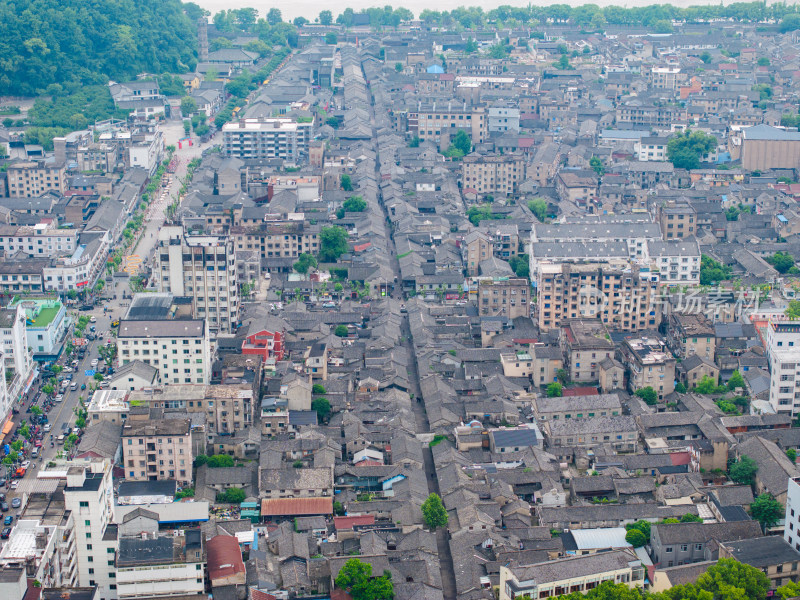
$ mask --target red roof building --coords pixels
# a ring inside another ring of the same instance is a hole
[[[262,358],[262,362],[266,363],[268,359],[273,358],[278,361],[283,359],[285,350],[284,345],[284,332],[271,332],[266,330],[262,330],[246,337],[242,343],[242,354],[259,356]]]
[[[375,521],[374,515],[355,515],[353,516],[340,516],[334,517],[334,526],[336,530],[351,530],[358,526],[363,526],[374,525]]]
[[[238,541],[235,536],[225,535],[218,535],[207,542],[207,565],[209,578],[213,587],[233,585],[246,585],[246,571]]]
[[[301,516],[324,515],[332,514],[333,510],[333,499],[330,497],[321,497],[317,498],[268,498],[262,499],[261,512],[261,517],[288,516]]]

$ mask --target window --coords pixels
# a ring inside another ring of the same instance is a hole
[[[80,501],[79,503],[79,507],[82,508],[88,508],[89,506],[89,505],[88,501]]]
[[[685,552],[688,551],[688,545],[686,544],[682,544],[680,548],[681,552]]]
[[[85,526],[90,527],[91,525],[91,521],[89,520],[85,520]]]
[[[665,550],[666,553],[671,553],[673,552],[673,548],[671,547],[666,547]]]

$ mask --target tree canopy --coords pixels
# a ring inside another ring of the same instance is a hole
[[[669,140],[667,148],[667,154],[668,158],[676,168],[691,169],[699,168],[701,160],[704,155],[716,148],[717,142],[716,138],[701,131],[695,131],[691,132],[687,131],[677,134]]]
[[[436,493],[431,493],[421,506],[421,508],[426,526],[432,530],[437,528],[446,526],[449,518],[440,497]]]
[[[759,522],[764,530],[777,525],[785,513],[784,506],[769,493],[763,493],[756,497],[750,507],[751,514],[755,520]]]
[[[354,600],[392,600],[394,596],[393,585],[390,575],[388,571],[381,576],[373,577],[371,565],[356,558],[352,558],[346,562],[339,572],[335,579],[336,587],[347,591]]]
[[[650,386],[636,390],[635,395],[643,400],[646,404],[651,405],[655,405],[658,401],[658,393],[651,387]]]
[[[347,232],[344,228],[337,226],[323,226],[320,232],[320,249],[318,257],[321,262],[335,262],[340,256],[348,251],[348,236]]]
[[[752,485],[759,467],[756,462],[747,455],[743,455],[729,467],[729,476],[735,483]]]
[[[61,84],[75,91],[79,85],[104,84],[110,79],[124,80],[140,73],[186,72],[195,68],[197,61],[196,25],[179,0],[65,0],[55,3],[46,0],[6,1],[0,5],[0,95],[34,95],[45,93],[51,84]]]
[[[732,271],[731,267],[722,264],[706,255],[702,255],[701,262],[700,281],[701,285],[713,285],[721,281],[729,279],[732,275]]]

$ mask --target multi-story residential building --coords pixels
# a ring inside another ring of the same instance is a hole
[[[784,539],[796,550],[800,550],[800,477],[789,478],[786,496],[785,509]]]
[[[631,588],[644,586],[646,569],[632,550],[615,550],[583,556],[579,556],[558,561],[558,568],[554,568],[554,563],[546,562],[530,565],[503,564],[500,568],[499,600],[513,600],[524,596],[537,599],[565,595],[575,592],[587,592],[607,581],[616,584],[624,584]]]
[[[647,136],[639,139],[634,145],[634,150],[636,151],[638,160],[643,162],[652,161],[663,161],[667,160],[667,151],[668,139],[664,137],[654,136]]]
[[[777,588],[797,581],[800,574],[800,552],[781,537],[774,535],[760,537],[734,541],[722,542],[719,547],[719,558],[730,558],[760,570],[767,576],[770,582],[770,590],[774,596]]]
[[[34,374],[34,365],[32,352],[29,348],[27,334],[26,312],[19,303],[16,308],[6,309],[0,309],[0,350],[2,352],[3,364],[7,386],[7,395],[10,402],[20,399],[30,385]],[[0,405],[0,419],[6,414],[7,407]],[[13,375],[9,378],[9,373]]]
[[[10,308],[21,306],[25,313],[26,325],[27,345],[31,348],[35,358],[43,359],[49,356],[57,356],[60,351],[61,344],[69,322],[66,317],[66,310],[63,304],[57,300],[49,299],[18,298],[11,304]]]
[[[543,187],[550,185],[557,172],[561,157],[560,146],[554,143],[544,143],[536,148],[536,151],[530,163],[527,167],[527,180],[538,186]]]
[[[719,556],[719,544],[739,540],[748,540],[762,535],[760,525],[754,519],[720,523],[698,523],[654,524],[651,529],[650,554],[654,565],[658,568],[665,568],[710,560],[716,560]]]
[[[551,420],[543,423],[550,448],[566,447],[571,448],[596,448],[600,446],[610,446],[618,452],[636,453],[638,444],[639,429],[635,418],[628,416],[596,416],[592,417],[585,416],[581,418],[557,420]]]
[[[90,289],[107,267],[108,252],[112,241],[115,237],[113,233],[108,231],[94,231],[81,234],[80,243],[71,254],[55,258],[42,269],[45,290],[62,292],[84,288]]]
[[[527,278],[507,277],[505,278],[480,278],[478,282],[478,308],[481,315],[503,316],[509,319],[520,317],[530,317],[530,311],[529,296],[530,284]]]
[[[596,197],[598,192],[598,179],[593,171],[564,170],[559,171],[555,179],[557,194],[562,201],[570,201],[582,206],[586,207],[592,199]]]
[[[248,251],[257,253],[262,259],[283,257],[284,258],[296,258],[303,253],[317,254],[319,250],[319,237],[320,227],[295,221],[286,221],[282,222],[264,222],[257,226],[235,226],[231,228],[231,235],[234,240],[237,252]]]
[[[151,130],[138,132],[131,136],[131,141],[128,147],[128,166],[131,168],[137,167],[145,169],[151,177],[155,172],[164,156],[166,148],[164,134],[157,127]]]
[[[66,486],[64,490],[65,507],[73,515],[75,542],[77,553],[78,573],[77,584],[83,587],[97,587],[101,598],[112,600],[117,597],[114,561],[117,548],[117,527],[113,522],[114,489],[112,475],[112,464],[110,460],[93,460],[87,464],[70,464],[66,470]]]
[[[578,396],[571,396],[568,403],[557,398],[537,397],[532,404],[533,411],[538,421],[549,421],[573,419],[603,417],[616,417],[622,415],[622,406],[618,393],[604,394]]]
[[[65,507],[64,496],[64,482],[51,481],[47,492],[36,491],[27,495],[24,511],[19,517],[0,553],[0,566],[4,575],[11,569],[20,568],[24,570],[28,582],[38,581],[43,588],[66,587],[78,586],[78,554],[76,550],[75,516]],[[22,600],[25,595],[16,596],[2,596]],[[104,598],[110,600],[110,596]]]
[[[171,226],[160,229],[156,258],[159,290],[177,296],[187,296],[192,298],[194,317],[206,319],[212,334],[232,333],[238,325],[240,309],[236,257],[233,240],[227,236],[209,235],[189,235],[179,226]]]
[[[12,295],[18,292],[27,292],[33,294],[44,293],[43,269],[51,264],[49,259],[28,259],[26,260],[7,260],[0,263],[0,293]]]
[[[668,201],[658,208],[658,218],[662,233],[665,240],[683,238],[694,236],[696,232],[697,214],[696,210],[686,201]]]
[[[703,314],[672,313],[669,317],[669,323],[667,337],[667,341],[673,353],[680,358],[686,358],[692,355],[697,355],[713,362],[715,354],[716,340],[714,327],[710,320]]]
[[[622,354],[629,373],[629,387],[632,392],[640,389],[649,387],[656,391],[660,399],[674,392],[676,360],[668,348],[665,341],[655,335],[645,337],[625,340],[621,348]]]
[[[49,191],[54,191],[62,193],[66,190],[65,164],[52,161],[21,161],[7,165],[8,196],[13,197],[24,197],[39,196]]]
[[[508,106],[491,106],[488,110],[487,120],[489,133],[513,131],[519,131],[520,127],[520,108]]]
[[[53,222],[46,224],[42,223],[32,226],[20,226],[6,225],[0,226],[0,250],[7,255],[22,252],[36,258],[62,256],[70,255],[78,248],[78,230],[58,229]]]
[[[599,380],[599,363],[606,358],[614,358],[614,346],[604,322],[598,319],[573,319],[564,322],[561,340],[561,344],[566,356],[568,369],[571,381],[580,382],[593,382]]]
[[[513,257],[518,256],[520,243],[518,225],[513,223],[510,224],[497,221],[484,222],[484,227],[491,239],[493,255],[506,261]]]
[[[518,154],[494,155],[485,156],[476,154],[471,154],[462,159],[462,188],[467,189],[474,189],[480,194],[502,194],[508,196],[516,193],[519,185],[525,180],[525,160],[523,156]]]
[[[118,357],[121,365],[137,360],[158,368],[161,382],[165,385],[183,383],[208,383],[211,371],[211,357],[210,336],[206,319],[192,319],[190,301],[184,304],[177,299],[174,303],[171,294],[148,294],[135,296],[125,317],[121,321],[117,338]]]
[[[671,127],[673,123],[683,120],[685,116],[685,109],[682,110],[670,107],[665,107],[641,105],[637,106],[633,105],[622,105],[616,108],[616,120],[617,124],[625,124],[663,128],[667,128]]]
[[[783,322],[771,321],[766,326],[766,347],[771,375],[770,382],[769,401],[775,411],[779,413],[790,414],[793,418],[800,414],[800,323],[792,321]]]
[[[191,421],[187,419],[163,419],[159,421],[136,422],[129,419],[125,423],[122,433],[123,463],[127,481],[138,481],[177,480],[180,485],[187,485],[192,483],[192,473],[193,453],[191,439]]]
[[[119,541],[119,548],[116,558],[118,600],[134,600],[138,598],[157,598],[166,600],[172,598],[183,600],[204,600],[208,595],[204,593],[206,562],[204,536],[199,528],[176,530],[172,532],[146,534],[139,536],[122,537]]]
[[[445,138],[452,138],[460,128],[470,135],[473,144],[482,143],[486,137],[488,121],[485,107],[450,102],[446,103],[421,104],[407,112],[407,118],[408,134],[412,137],[417,136],[422,141],[432,141],[438,144]]]
[[[661,308],[658,301],[659,275],[625,261],[605,261],[582,264],[561,264],[539,263],[535,277],[538,287],[537,303],[539,328],[543,330],[559,327],[565,319],[590,318],[599,318],[612,328],[627,331],[636,331],[656,328],[660,321]]]
[[[263,364],[282,360],[285,354],[285,331],[269,331],[265,329],[261,329],[247,334],[242,342],[241,353],[245,355],[257,356],[261,358]]]
[[[493,253],[493,249],[492,240],[488,234],[478,230],[473,230],[465,236],[463,245],[465,256],[465,263],[467,266],[467,274],[470,276],[476,276],[480,274],[480,263],[492,257]]]
[[[313,129],[313,122],[301,122],[289,117],[260,119],[242,119],[223,125],[223,150],[226,155],[244,159],[267,158],[280,158],[294,162],[300,162],[308,158],[308,151]]]
[[[681,67],[667,66],[653,67],[650,71],[650,83],[653,88],[660,89],[675,90],[686,81],[687,75],[681,71]]]
[[[700,275],[701,254],[699,244],[696,239],[673,238],[673,240],[664,242],[656,241],[648,243],[652,267],[658,271],[662,284],[667,286],[674,285],[699,285]]]

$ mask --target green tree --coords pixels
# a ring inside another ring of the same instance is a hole
[[[188,117],[192,115],[197,112],[198,108],[195,99],[189,96],[184,96],[181,100],[180,106],[181,108],[181,113],[184,117]]]
[[[704,51],[699,57],[705,64],[709,64],[711,62],[712,58],[711,54],[707,51]]]
[[[298,261],[293,264],[293,269],[297,272],[303,274],[307,274],[311,269],[316,268],[318,264],[316,258],[312,255],[308,253],[303,253],[298,257]]]
[[[318,421],[321,423],[326,422],[330,414],[331,410],[330,402],[324,397],[320,397],[312,400],[311,406],[311,410],[315,411],[318,416]]]
[[[793,319],[800,319],[800,300],[791,300],[785,310],[785,314],[788,318]]]
[[[544,199],[540,198],[536,198],[528,202],[528,207],[533,214],[540,222],[544,223],[547,215],[547,203]]]
[[[270,25],[274,26],[282,22],[282,18],[281,11],[277,8],[270,8],[267,14],[267,21]]]
[[[336,326],[334,333],[337,337],[341,337],[343,338],[348,336],[349,335],[349,331],[347,326],[342,324]]]
[[[788,272],[795,264],[794,258],[789,254],[780,250],[771,256],[766,258],[766,261],[772,265],[779,273],[784,274]]]
[[[732,464],[729,469],[729,476],[731,480],[739,484],[746,485],[753,485],[758,468],[757,463],[747,455],[742,455],[739,459]]]
[[[403,64],[399,62],[398,62],[396,63],[395,64],[395,71],[399,73],[403,71]]]
[[[415,135],[410,141],[408,145],[411,148],[418,148],[420,145],[420,140],[419,136]]]
[[[765,57],[760,57],[757,61],[758,66],[769,66],[770,62],[769,58]]]
[[[478,51],[478,46],[477,42],[471,37],[469,37],[466,42],[465,47],[465,52],[468,54],[473,54]]]
[[[756,497],[750,507],[751,516],[760,523],[764,531],[778,524],[785,514],[784,506],[769,493],[763,493]]]
[[[780,21],[779,28],[782,33],[793,31],[800,29],[800,14],[796,13],[791,13],[787,15]]]
[[[529,278],[529,258],[527,254],[522,254],[520,255],[511,257],[508,262],[517,277]]]
[[[732,271],[731,267],[722,264],[706,255],[702,255],[701,260],[700,283],[705,286],[712,285],[728,279],[732,276]]]
[[[634,523],[626,525],[625,528],[629,531],[634,530],[638,530],[644,535],[646,542],[650,540],[651,532],[651,523],[647,521],[643,520],[639,520]]]
[[[460,151],[463,157],[464,156],[470,153],[472,148],[472,144],[470,136],[463,129],[459,129],[451,141],[450,148],[454,148]]]
[[[296,27],[302,27],[310,22],[309,21],[306,17],[298,16],[300,17],[295,17],[292,22],[295,26]]]
[[[695,522],[702,523],[703,519],[699,516],[691,513],[687,513],[681,517],[680,522],[682,523]]]
[[[372,566],[368,563],[363,562],[356,558],[352,558],[346,562],[335,579],[336,588],[346,590],[353,600],[392,600],[394,596],[393,585],[390,574],[387,570],[382,576],[372,577]]]
[[[679,382],[675,384],[675,391],[678,393],[686,393],[687,389],[685,384],[681,382]]]
[[[312,385],[312,394],[324,394],[326,393],[326,389],[323,385],[316,383]]]
[[[676,168],[691,169],[699,168],[701,159],[707,154],[716,148],[717,144],[717,140],[714,136],[708,135],[700,131],[696,131],[692,132],[687,129],[685,132],[677,134],[668,140],[667,153],[668,158]]]
[[[651,387],[650,386],[636,390],[635,395],[643,400],[646,404],[651,405],[657,404],[658,400],[658,393]]]
[[[602,176],[605,172],[605,168],[603,163],[601,159],[597,156],[592,156],[590,160],[590,166],[595,172],[598,176]]]
[[[337,501],[333,501],[333,509],[334,515],[339,516],[343,516],[345,515],[345,511],[344,507],[341,502]]]
[[[431,493],[423,503],[421,508],[426,526],[431,530],[446,526],[449,518],[440,497],[436,493]]]
[[[672,33],[673,29],[672,22],[668,19],[661,19],[652,23],[653,30],[657,33],[663,34],[666,33]]]
[[[319,19],[320,24],[327,26],[333,24],[333,18],[331,10],[324,10],[319,13],[318,21]]]
[[[551,382],[546,388],[546,393],[547,397],[562,397],[563,393],[563,385],[559,382]]]
[[[347,232],[344,228],[337,226],[323,226],[320,232],[320,250],[318,255],[320,262],[336,262],[340,256],[348,251],[348,236]]]
[[[721,392],[715,379],[708,375],[704,375],[699,381],[693,390],[697,393],[707,395]]]
[[[349,174],[340,174],[340,185],[343,191],[352,191],[353,189],[352,182],[351,178]]]
[[[325,43],[328,45],[335,45],[338,43],[338,39],[336,34],[332,32],[327,32],[325,35]]]
[[[558,59],[553,65],[556,69],[561,70],[572,70],[573,68],[570,63],[568,56],[565,54],[561,54]]]
[[[767,592],[770,587],[770,580],[760,570],[748,565],[729,558],[720,558],[716,564],[711,566],[700,576],[695,584],[696,589],[712,593],[714,599],[730,599],[765,600]],[[699,596],[694,596],[700,600]]]
[[[786,584],[777,588],[777,592],[781,599],[782,600],[786,600],[800,596],[800,582],[790,581]]]
[[[787,448],[786,453],[787,457],[793,462],[791,463],[795,463],[797,458],[797,453],[795,449],[793,448]]]
[[[625,540],[629,543],[635,548],[641,547],[645,545],[647,541],[644,534],[640,530],[636,529],[631,529],[627,531],[625,536]]]
[[[344,218],[346,212],[363,212],[367,209],[367,205],[361,196],[354,196],[345,200],[342,206],[335,212],[338,219]]]
[[[98,372],[96,372],[93,377],[98,382],[103,380],[104,378],[103,374]]]
[[[738,370],[735,370],[732,374],[727,384],[727,389],[732,391],[738,388],[745,389],[745,383],[744,379]]]
[[[208,457],[207,465],[211,468],[228,468],[234,466],[234,461],[232,457],[228,455],[222,454],[216,454]]]
[[[246,497],[246,493],[243,489],[236,487],[232,487],[217,495],[217,502],[222,503],[235,504],[239,504],[245,501]]]

